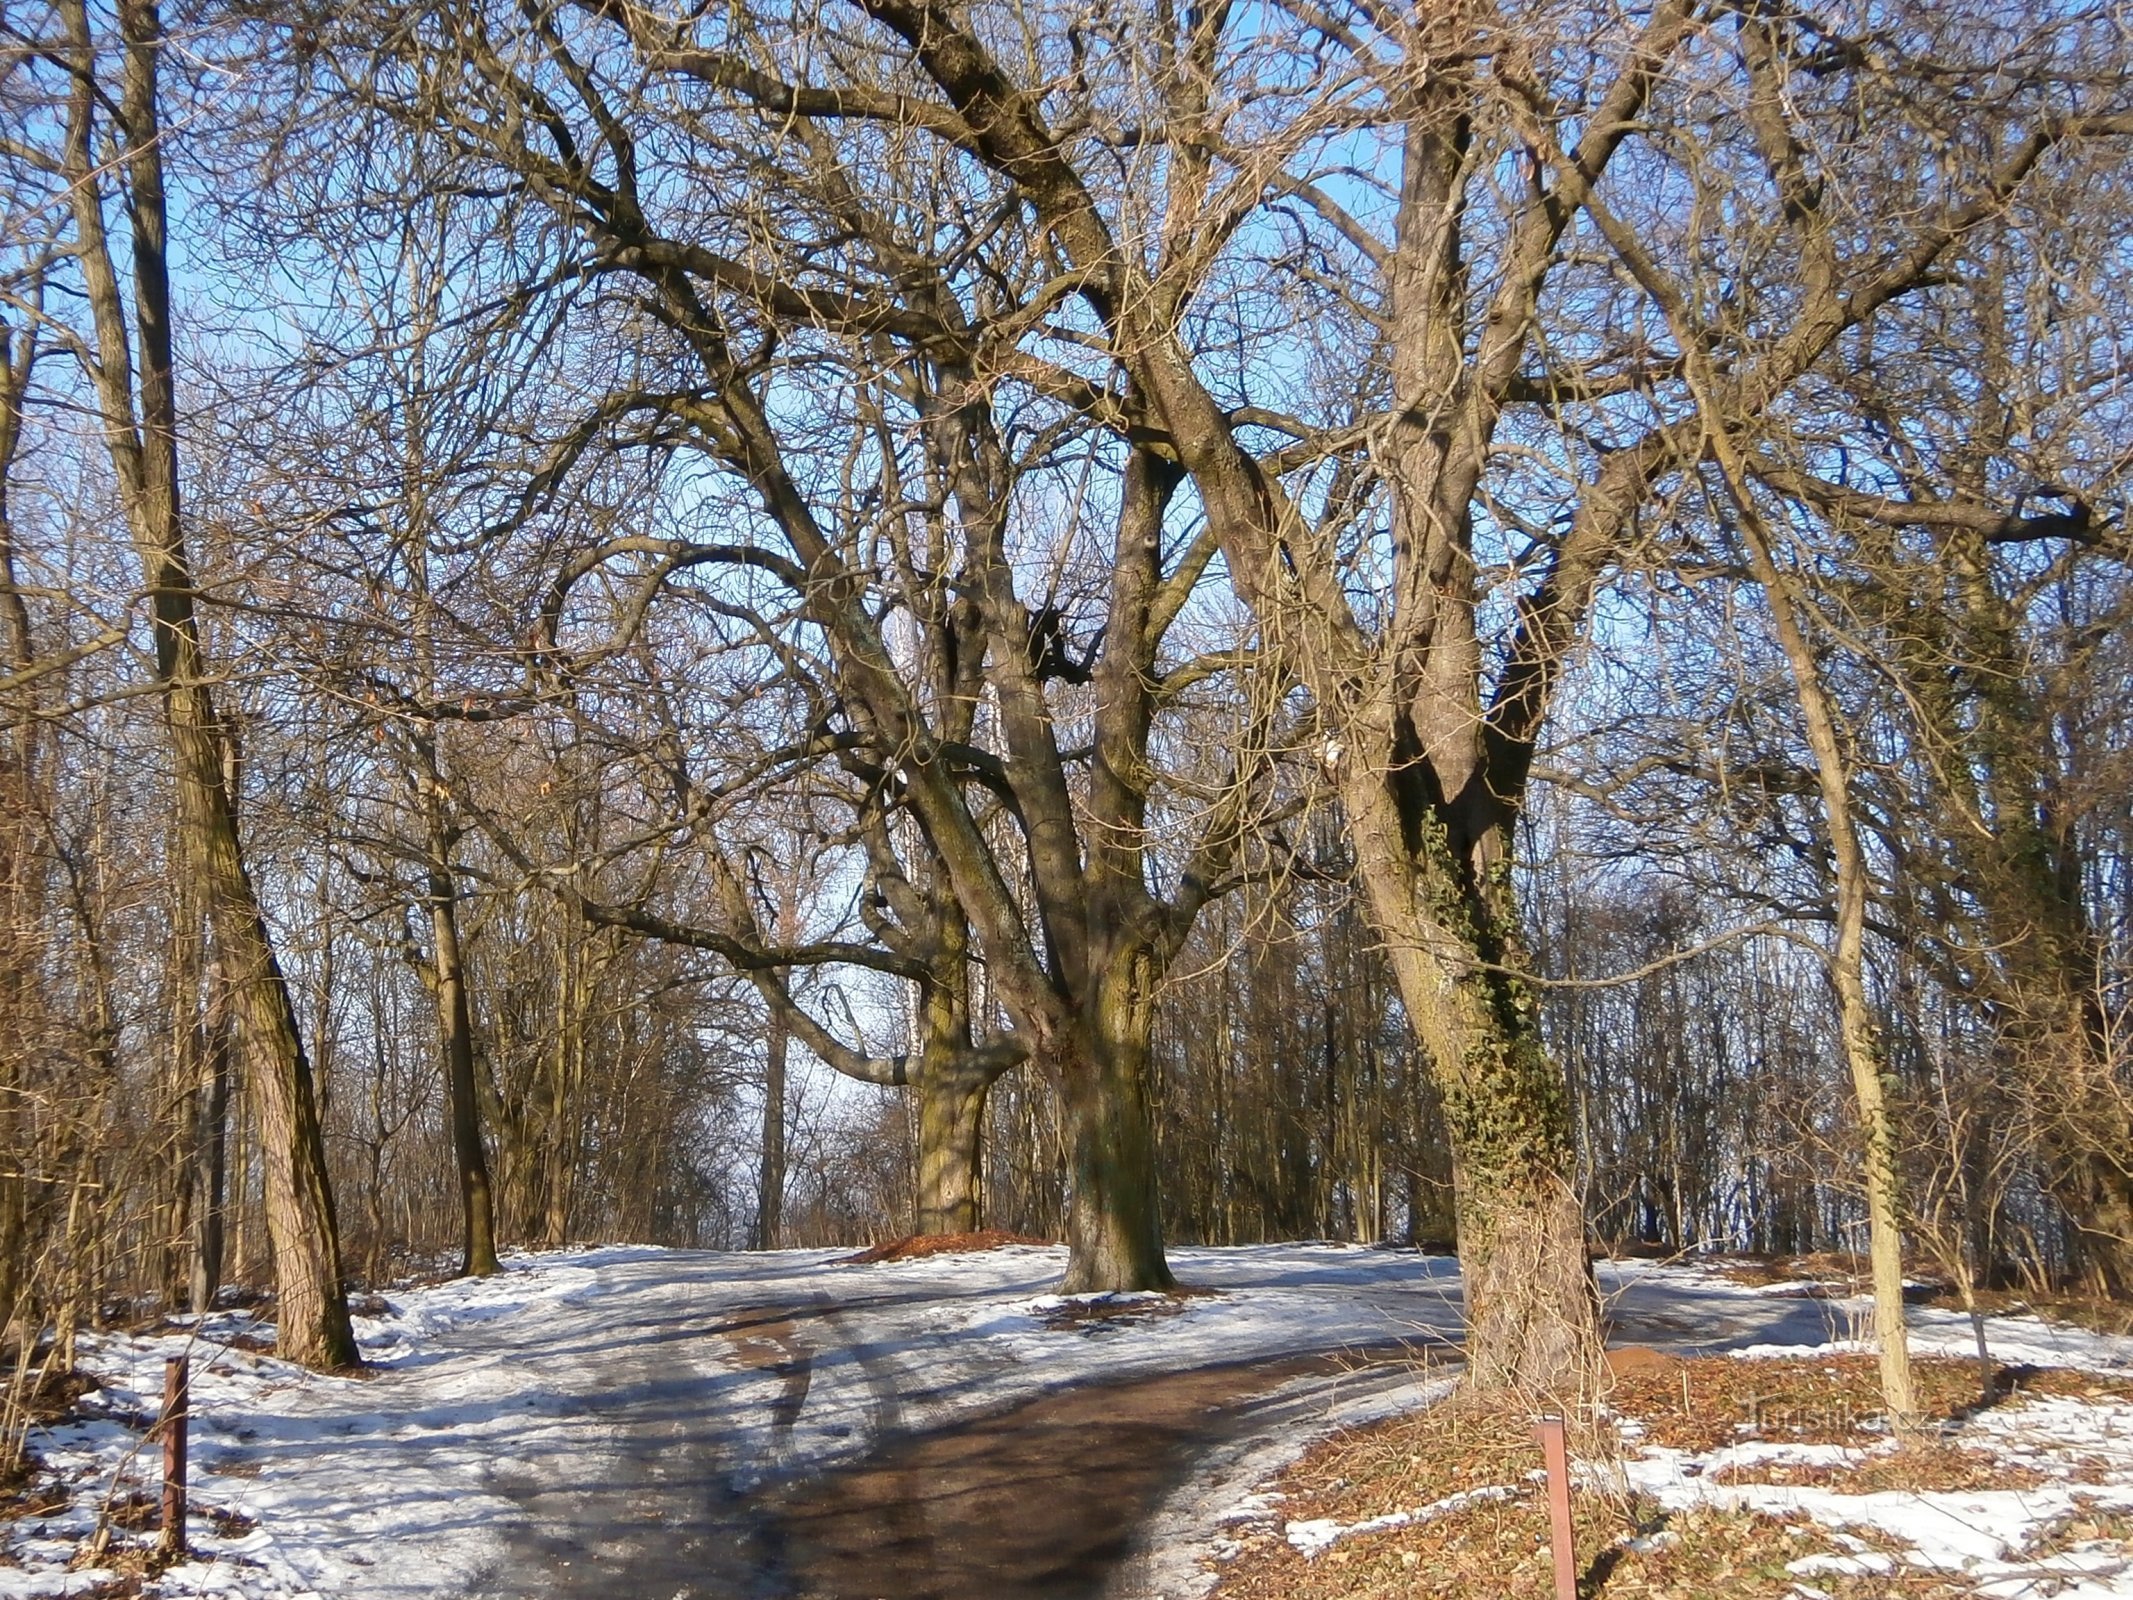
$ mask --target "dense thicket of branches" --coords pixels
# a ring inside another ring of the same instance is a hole
[[[1957,1278],[2133,1293],[2133,1057],[2127,1048],[2129,782],[2127,177],[2133,62],[2118,9],[1675,0],[1427,7],[928,4],[186,6],[58,0],[9,12],[0,47],[0,1312],[19,1363],[65,1358],[72,1327],[118,1298],[189,1303],[272,1277],[291,1354],[349,1359],[341,1280],[595,1236],[758,1247],[998,1225],[1065,1238],[1073,1289],[1167,1286],[1164,1241],[1320,1236],[1458,1246],[1479,1381],[1574,1387],[1596,1347],[1588,1244],[1805,1250],[1899,1245]]]

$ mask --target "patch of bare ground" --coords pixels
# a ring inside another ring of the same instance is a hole
[[[1246,1526],[1217,1568],[1219,1600],[1553,1600],[1549,1529],[1531,1420],[1519,1407],[1456,1398],[1435,1408],[1340,1433],[1311,1450],[1278,1481],[1272,1521]],[[1718,1357],[1681,1359],[1643,1351],[1613,1364],[1604,1422],[1577,1452],[1582,1460],[1620,1458],[1654,1447],[1700,1453],[1746,1441],[1847,1446],[1853,1453],[1841,1462],[1753,1461],[1726,1465],[1713,1482],[1822,1486],[1847,1493],[2031,1487],[2045,1474],[1945,1439],[1894,1454],[1880,1425],[1876,1367],[1871,1357],[1753,1360]],[[1672,1514],[1632,1492],[1593,1487],[1588,1473],[1572,1501],[1584,1600],[1797,1600],[1802,1580],[1786,1568],[1805,1556],[1858,1552],[1806,1518],[1702,1507]],[[1812,1588],[1837,1600],[1909,1600],[1974,1595],[1975,1589],[1951,1575],[1897,1564],[1893,1573],[1858,1576],[1818,1573]],[[1923,1400],[1939,1422],[1973,1415],[1984,1403],[1973,1362],[1932,1359],[1915,1364]],[[2120,1385],[2085,1374],[2002,1370],[1994,1393],[2119,1394]],[[1312,1556],[1285,1537],[1284,1529],[1321,1521],[1345,1531]],[[2085,1527],[2064,1539],[2110,1537]],[[1399,1525],[1356,1528],[1379,1518]]]
[[[985,1252],[1011,1246],[1045,1246],[1053,1241],[997,1229],[986,1229],[977,1231],[940,1235],[913,1235],[877,1244],[847,1257],[838,1258],[833,1265],[865,1265],[883,1262],[920,1259],[940,1254]]]
[[[1771,1287],[1790,1284],[1800,1285],[1804,1293],[1820,1287],[1831,1293],[1863,1292],[1870,1284],[1870,1268],[1865,1256],[1844,1252],[1820,1252],[1785,1256],[1724,1255],[1694,1257],[1695,1264],[1722,1277],[1749,1287]]]
[[[35,1452],[26,1450],[10,1465],[0,1469],[0,1522],[53,1515],[70,1503],[70,1491],[58,1477],[47,1472]],[[86,1373],[46,1371],[22,1393],[17,1403],[30,1421],[47,1426],[78,1415],[82,1398],[101,1387]]]
[[[1037,1312],[1038,1319],[1050,1330],[1098,1333],[1140,1322],[1157,1320],[1179,1315],[1193,1299],[1222,1298],[1221,1290],[1181,1286],[1166,1292],[1096,1294],[1061,1297]]]
[[[70,1491],[57,1477],[46,1473],[35,1455],[29,1455],[8,1472],[0,1475],[0,1522],[48,1517],[64,1509],[71,1501]]]
[[[1705,1269],[1746,1286],[1769,1288],[1793,1285],[1804,1298],[1843,1297],[1870,1292],[1870,1270],[1865,1257],[1842,1251],[1785,1256],[1704,1255],[1693,1258]],[[1972,1304],[1986,1315],[2024,1314],[2109,1335],[2133,1334],[2133,1306],[2104,1298],[2060,1290],[1980,1289],[1973,1291]],[[1953,1283],[1930,1282],[1906,1288],[1906,1300],[1944,1310],[1969,1310]]]
[[[83,1371],[45,1370],[25,1389],[18,1402],[29,1419],[38,1423],[49,1424],[75,1415],[82,1398],[100,1388],[98,1380]],[[40,1353],[34,1360],[42,1367],[44,1356]]]
[[[1878,1424],[1881,1410],[1876,1359],[1865,1355],[1838,1355],[1803,1359],[1743,1359],[1721,1356],[1616,1363],[1606,1398],[1610,1410],[1641,1425],[1637,1443],[1704,1452],[1748,1437],[1801,1444],[1870,1445],[1882,1437]],[[1982,1399],[1977,1364],[1966,1360],[1921,1357],[1913,1365],[1922,1405],[1930,1417],[1950,1419],[1975,1409]],[[2021,1369],[1999,1369],[1994,1398],[2002,1398],[2022,1387]]]

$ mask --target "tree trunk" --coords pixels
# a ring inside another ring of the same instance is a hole
[[[198,1127],[199,1143],[192,1167],[199,1187],[194,1206],[194,1243],[189,1299],[194,1312],[211,1312],[222,1282],[224,1247],[227,1167],[227,1127],[231,1094],[231,1072],[228,1031],[219,1001],[211,993],[207,1018],[206,1083],[196,1091],[202,1099]]]
[[[31,1277],[30,1152],[23,1147],[29,1120],[22,1115],[30,1079],[32,1041],[46,1019],[33,951],[43,923],[42,862],[32,822],[39,772],[40,723],[34,716],[18,714],[0,742],[0,1209],[0,1350],[19,1339],[27,1355],[28,1329],[18,1324],[27,1307]],[[0,319],[0,661],[12,678],[24,679],[35,666],[36,643],[16,567],[10,493],[25,420],[24,404],[42,330],[34,315],[20,334]],[[35,306],[42,299],[41,271],[15,289]],[[0,1451],[0,1469],[14,1464]]]
[[[2075,1217],[2081,1242],[2100,1295],[2120,1301],[2133,1300],[2133,1232],[2133,1184],[2120,1163],[2093,1151],[2083,1163],[2085,1182],[2080,1193],[2082,1203]]]
[[[124,41],[124,86],[117,134],[122,140],[139,352],[138,420],[125,306],[104,227],[101,173],[92,163],[97,61],[85,4],[75,0],[63,8],[78,71],[66,147],[80,264],[96,330],[95,377],[107,443],[150,594],[156,657],[174,763],[183,851],[175,866],[211,919],[254,1100],[266,1181],[266,1216],[278,1287],[277,1350],[288,1360],[329,1369],[359,1362],[342,1287],[339,1243],[310,1071],[295,1010],[245,863],[225,771],[226,733],[214,708],[195,615],[193,578],[180,515],[166,223],[155,80],[161,21],[151,0],[127,0],[118,8]]]
[[[452,1142],[461,1198],[463,1245],[461,1275],[484,1276],[499,1272],[492,1186],[480,1127],[470,1002],[456,915],[456,887],[449,863],[444,859],[442,829],[433,822],[428,883],[434,955],[435,1000],[445,1063]]]
[[[198,1007],[200,967],[197,924],[186,941],[195,945],[194,953],[181,952],[176,966],[187,981],[174,986],[180,993],[173,1007],[175,1036],[168,1093],[172,1129],[168,1175],[169,1219],[162,1243],[163,1299],[168,1309],[202,1309],[190,1299],[198,1183],[194,1160],[201,1141],[199,1087],[209,1046]]]
[[[265,1171],[265,1216],[277,1288],[277,1354],[303,1365],[328,1369],[350,1367],[360,1363],[346,1304],[337,1226],[309,1069],[288,991],[242,862],[227,805],[212,803],[202,830],[208,850],[207,879],[219,901],[218,940],[232,967],[232,1003],[256,1110],[259,1150]],[[188,723],[181,747],[199,743],[198,729]]]
[[[1835,704],[1802,623],[1801,604],[1790,572],[1777,563],[1771,539],[1720,411],[1714,408],[1707,364],[1700,356],[1690,359],[1689,380],[1711,432],[1712,447],[1731,494],[1750,572],[1767,597],[1774,628],[1792,677],[1816,774],[1834,874],[1835,936],[1828,967],[1838,1003],[1840,1036],[1853,1083],[1864,1152],[1865,1182],[1881,1385],[1891,1427],[1900,1442],[1916,1437],[1922,1422],[1910,1363],[1903,1291],[1900,1180],[1896,1142],[1889,1106],[1887,1063],[1864,980],[1864,933],[1872,884],[1851,799],[1851,765],[1837,720]]]
[[[786,1087],[789,1027],[781,1007],[770,1005],[766,1038],[765,1089],[756,1229],[757,1248],[765,1250],[779,1249],[782,1227],[782,1204],[786,1179]]]
[[[2047,1140],[2046,1161],[2052,1197],[2073,1222],[2084,1267],[2098,1296],[2120,1301],[2133,1300],[2133,1176],[2125,1164],[2133,1158],[2133,1130],[2127,1129],[2125,1109],[2114,1097],[2091,1106],[2077,1140]],[[2114,1152],[2110,1131],[2117,1135]]]
[[[1483,920],[1453,861],[1441,826],[1423,829],[1419,850],[1405,848],[1389,794],[1374,786],[1353,796],[1351,811],[1369,819],[1355,829],[1357,852],[1377,926],[1387,933],[1395,978],[1437,1084],[1452,1152],[1457,1240],[1467,1312],[1469,1380],[1481,1388],[1503,1387],[1568,1402],[1588,1391],[1599,1360],[1597,1301],[1575,1180],[1574,1127],[1567,1083],[1540,1037],[1538,1004],[1526,986],[1505,971],[1509,940],[1485,937]],[[1508,883],[1498,882],[1496,923],[1509,911]]]
[[[930,1065],[922,1073],[917,1089],[919,1104],[919,1150],[915,1227],[920,1235],[948,1235],[974,1232],[984,1225],[981,1181],[983,1124],[987,1100],[995,1072],[958,1072],[946,1064],[937,1069]]]
[[[1059,1065],[1072,1162],[1068,1224],[1069,1260],[1063,1290],[1067,1293],[1167,1290],[1175,1286],[1162,1247],[1154,1133],[1149,1104],[1152,1013],[1152,961],[1146,950],[1115,949],[1094,988],[1093,1005],[1065,1046]]]

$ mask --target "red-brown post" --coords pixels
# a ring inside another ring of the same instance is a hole
[[[1570,1498],[1570,1475],[1563,1419],[1551,1416],[1542,1418],[1536,1430],[1543,1450],[1550,1512],[1555,1600],[1578,1600],[1577,1587],[1578,1577],[1575,1557]]]
[[[160,1425],[163,1445],[163,1486],[161,1548],[170,1554],[184,1551],[187,1492],[187,1437],[189,1406],[189,1360],[184,1354],[166,1358],[164,1407]]]

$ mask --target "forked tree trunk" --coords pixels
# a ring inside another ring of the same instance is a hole
[[[138,417],[125,305],[104,226],[101,170],[92,159],[98,65],[85,4],[72,0],[62,8],[77,71],[66,154],[82,275],[97,334],[92,371],[102,409],[106,440],[150,594],[156,659],[174,761],[182,849],[176,867],[211,920],[256,1113],[278,1294],[277,1349],[285,1358],[313,1367],[344,1367],[359,1361],[342,1287],[340,1250],[312,1082],[295,1011],[244,858],[225,772],[226,734],[213,705],[195,617],[192,573],[179,510],[167,239],[155,78],[161,35],[157,8],[147,0],[124,0],[119,9],[125,61],[119,125],[135,287],[133,307],[140,351]]]
[[[1544,1047],[1535,995],[1508,970],[1524,966],[1507,920],[1514,914],[1506,874],[1464,871],[1440,822],[1403,828],[1390,788],[1365,774],[1347,786],[1357,854],[1375,925],[1386,936],[1396,981],[1439,1092],[1453,1159],[1457,1241],[1468,1323],[1468,1379],[1479,1388],[1509,1388],[1567,1405],[1590,1393],[1599,1360],[1597,1301],[1576,1182],[1574,1128],[1567,1081]]]

